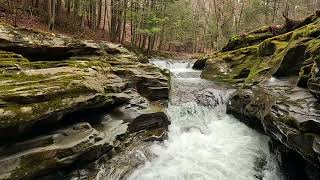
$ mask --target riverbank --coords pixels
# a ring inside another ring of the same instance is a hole
[[[17,28],[4,24],[0,24],[0,81],[1,87],[0,104],[0,179],[41,179],[45,178],[58,179],[77,177],[77,168],[90,166],[98,161],[105,161],[127,150],[130,145],[134,147],[147,142],[163,139],[170,123],[165,111],[170,89],[169,76],[166,72],[152,65],[141,63],[137,56],[120,45],[100,41],[96,42],[92,41],[78,40],[65,36],[23,28]],[[89,176],[98,176],[92,171]],[[137,166],[133,162],[130,166]]]
[[[266,134],[271,138],[273,146],[273,151],[277,154],[278,160],[285,170],[287,178],[291,180],[299,179],[314,180],[320,178],[320,143],[319,139],[320,135],[320,126],[319,91],[320,84],[319,80],[320,30],[320,11],[316,11],[315,13],[304,19],[293,23],[290,27],[281,27],[281,31],[275,33],[272,27],[267,27],[256,30],[246,34],[238,35],[232,38],[222,51],[210,54],[204,59],[197,61],[203,65],[201,77],[208,80],[226,83],[239,89],[232,95],[228,104],[228,112],[255,129]]]

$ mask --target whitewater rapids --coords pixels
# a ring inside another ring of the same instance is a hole
[[[171,84],[172,88],[170,104],[167,111],[172,123],[169,128],[168,140],[162,143],[156,143],[150,147],[150,151],[156,157],[149,161],[147,159],[145,164],[133,172],[128,179],[131,180],[283,180],[282,176],[278,169],[277,164],[269,151],[268,142],[268,138],[251,129],[230,115],[226,115],[226,105],[228,98],[233,90],[219,86],[211,82],[200,79],[200,72],[191,69],[192,62],[188,61],[152,60],[152,63],[162,68],[169,69],[172,74]]]

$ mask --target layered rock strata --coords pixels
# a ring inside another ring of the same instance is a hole
[[[117,144],[141,131],[146,132],[152,138],[155,130],[161,129],[164,133],[170,123],[164,109],[169,96],[170,87],[168,74],[152,65],[140,63],[138,58],[120,45],[111,44],[106,42],[97,42],[76,40],[68,37],[37,31],[30,29],[16,28],[0,23],[0,143],[0,179],[31,179],[40,178],[59,171],[63,168],[72,170],[77,165],[84,166],[115,151]]]
[[[201,76],[205,79],[226,83],[239,89],[231,96],[228,106],[228,113],[232,114],[255,129],[271,137],[272,147],[278,156],[280,162],[282,158],[282,165],[286,168],[289,179],[320,179],[320,146],[319,142],[320,132],[320,110],[319,106],[320,90],[320,75],[319,71],[320,53],[320,11],[317,12],[303,20],[291,28],[275,33],[272,27],[264,28],[245,34],[233,37],[222,51],[211,54],[207,56],[204,68]]]

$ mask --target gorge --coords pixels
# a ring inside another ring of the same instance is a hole
[[[226,115],[226,103],[234,90],[199,78],[201,71],[196,71],[191,69],[193,63],[172,61],[167,60],[163,61],[156,60],[151,62],[170,70],[172,74],[172,83],[171,102],[168,108],[168,113],[172,123],[169,129],[168,140],[163,144],[156,144],[152,146],[151,151],[157,156],[141,168],[137,170],[129,179],[140,180],[157,179],[161,180],[174,179],[184,179],[188,180],[199,179],[214,179],[227,180],[236,178],[246,180],[252,179],[277,180],[283,179],[278,167],[273,156],[270,154],[268,146],[268,138],[249,128],[230,115]]]
[[[5,24],[0,24],[0,140],[0,179],[110,179],[149,180],[153,179],[172,180],[214,179],[221,180],[243,179],[274,180],[318,180],[320,176],[320,123],[319,99],[320,89],[319,73],[320,47],[320,10],[292,27],[275,33],[271,27],[264,27],[255,31],[233,37],[222,51],[206,55],[196,60],[151,59],[147,62],[120,45],[101,41],[77,40],[66,36],[53,34],[26,28],[18,28]]]

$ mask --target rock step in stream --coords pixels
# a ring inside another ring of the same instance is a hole
[[[320,11],[317,11],[290,29],[276,33],[272,32],[272,28],[264,28],[234,37],[229,42],[223,50],[200,58],[197,62],[191,61],[154,60],[149,64],[121,46],[109,43],[77,40],[64,36],[22,28],[17,28],[4,24],[0,25],[0,179],[143,179],[187,179],[257,179],[320,180],[320,119],[319,115],[320,79]]]
[[[146,163],[133,173],[128,179],[131,180],[149,180],[153,179],[166,180],[192,180],[196,179],[207,180],[217,179],[218,180],[229,180],[233,179],[254,180],[258,179],[271,180],[283,179],[276,161],[272,154],[270,153],[268,144],[269,138],[251,129],[232,116],[226,114],[226,104],[230,96],[235,90],[199,78],[201,71],[191,70],[194,61],[152,60],[151,62],[163,68],[170,70],[172,75],[171,82],[171,90],[170,103],[167,109],[171,122],[169,129],[168,138],[164,143],[156,143],[150,147],[152,157],[146,159]]]

